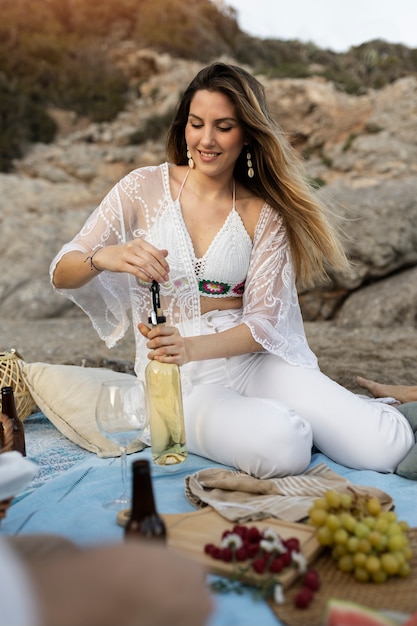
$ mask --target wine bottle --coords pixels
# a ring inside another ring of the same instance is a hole
[[[132,463],[132,474],[133,478],[132,489],[132,506],[129,519],[125,527],[125,538],[130,539],[135,537],[149,539],[157,539],[162,541],[166,541],[166,527],[162,517],[158,514],[156,509],[151,478],[150,465],[147,460],[137,460]]]
[[[150,429],[152,458],[157,465],[171,465],[180,463],[186,460],[187,454],[180,372],[178,365],[174,364],[161,363],[152,359],[146,367],[145,376]],[[159,284],[154,280],[151,287],[152,293],[153,308],[149,321],[155,326],[160,323],[165,323],[166,319],[160,307]]]
[[[23,423],[18,416],[15,403],[13,387],[9,386],[1,387],[2,409],[2,413],[8,417],[12,421],[13,437],[13,449],[19,452],[24,456],[26,456],[25,434]]]

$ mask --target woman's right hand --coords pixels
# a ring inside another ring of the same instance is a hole
[[[120,272],[129,273],[144,282],[151,283],[154,278],[158,282],[166,282],[169,277],[169,266],[167,261],[168,251],[164,249],[160,250],[143,239],[138,238],[126,243],[107,245],[88,254],[78,250],[74,250],[63,255],[55,267],[53,275],[53,285],[59,289],[74,289],[83,286],[102,271]]]
[[[168,280],[169,276],[169,266],[166,260],[168,255],[168,251],[164,249],[160,250],[142,238],[137,238],[126,243],[106,246],[98,250],[94,256],[94,264],[98,270],[106,270],[114,272],[123,272],[131,274],[143,281],[148,282],[155,280],[158,282],[164,282]]]

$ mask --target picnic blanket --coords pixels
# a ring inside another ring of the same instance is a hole
[[[15,499],[0,527],[0,534],[18,536],[35,533],[53,533],[66,537],[79,545],[91,545],[106,541],[123,541],[123,530],[117,523],[116,514],[103,508],[103,503],[120,493],[120,458],[99,458],[94,453],[82,450],[69,441],[50,424],[42,414],[38,413],[30,417],[25,421],[28,458],[39,466],[42,480],[36,475],[31,486]],[[355,486],[373,487],[382,491],[392,498],[399,518],[408,522],[410,526],[417,526],[417,482],[392,474],[353,470],[337,464],[321,453],[314,453],[309,470],[313,470],[323,464],[333,472]],[[203,471],[233,471],[231,467],[226,467],[190,453],[183,464],[170,467],[160,467],[152,464],[152,476],[157,508],[162,513],[184,513],[195,511],[195,507],[186,496],[185,487],[188,477],[195,475],[204,476]],[[215,610],[207,626],[282,626],[291,623],[276,614],[266,602],[255,599],[251,588],[244,588],[240,594],[229,593],[214,596]],[[138,458],[151,458],[151,452],[149,448],[128,456],[128,474],[130,477],[130,464]],[[53,463],[53,472],[44,470]],[[299,619],[306,617],[303,611]]]

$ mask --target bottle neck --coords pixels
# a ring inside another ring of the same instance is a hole
[[[2,405],[2,413],[8,417],[13,420],[17,420],[18,418],[14,397],[13,387],[4,387],[1,389]]]
[[[149,462],[146,460],[140,460],[133,463],[132,468],[133,474],[132,497],[132,519],[139,520],[143,518],[156,513],[155,503],[151,478]]]

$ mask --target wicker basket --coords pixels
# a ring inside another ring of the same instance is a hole
[[[0,447],[0,453],[11,451],[13,448],[13,432],[11,420],[6,416],[2,413],[0,413],[0,419],[1,439],[3,443],[2,447]],[[1,525],[1,520],[5,517],[7,510],[13,498],[9,498],[0,502],[0,523]]]
[[[12,386],[14,390],[14,396],[17,414],[22,422],[31,414],[35,407],[35,403],[23,379],[19,365],[19,360],[23,360],[19,353],[14,349],[4,352],[0,352],[0,388],[7,386]]]

